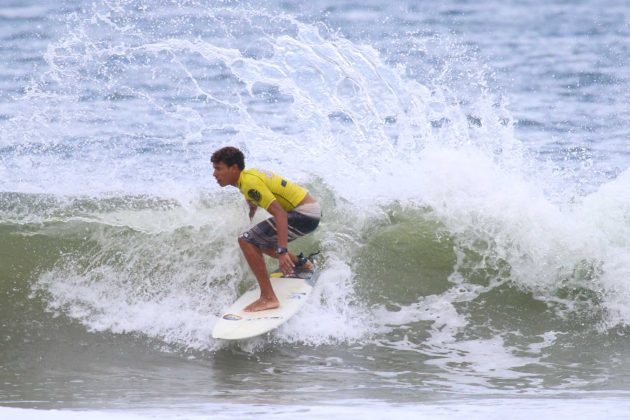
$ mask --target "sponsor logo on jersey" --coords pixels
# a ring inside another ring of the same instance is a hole
[[[254,189],[250,189],[247,194],[253,200],[258,202],[261,198],[261,194],[258,190]]]

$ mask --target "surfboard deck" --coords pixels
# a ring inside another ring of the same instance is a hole
[[[212,337],[216,339],[231,340],[240,340],[255,337],[271,331],[286,322],[300,310],[313,290],[318,274],[317,268],[313,264],[313,270],[298,269],[292,274],[285,276],[278,270],[271,273],[270,278],[272,286],[280,304],[279,308],[255,312],[243,312],[245,307],[260,297],[260,290],[257,284],[241,296],[228,308],[222,314],[212,331]]]

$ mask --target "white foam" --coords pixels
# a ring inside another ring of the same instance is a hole
[[[187,407],[179,406],[169,409],[79,411],[63,410],[40,410],[0,407],[0,413],[3,417],[19,420],[77,420],[90,419],[103,420],[107,419],[118,420],[168,419],[192,420],[246,418],[267,419],[292,419],[298,416],[303,419],[324,419],[333,417],[351,420],[361,420],[384,419],[394,417],[404,419],[464,419],[481,420],[510,418],[515,420],[544,419],[570,418],[578,420],[588,420],[602,417],[604,412],[607,419],[626,419],[630,404],[625,396],[587,395],[576,394],[574,398],[559,397],[541,398],[532,397],[522,398],[500,398],[472,399],[458,398],[443,402],[424,402],[420,404],[400,403],[393,404],[379,401],[361,400],[338,401],[330,404],[288,405],[203,404]]]
[[[238,204],[226,202],[225,206],[232,209],[227,212],[219,206],[197,215],[191,224],[190,215],[181,209],[167,210],[168,218],[159,210],[147,211],[144,231],[124,234],[120,229],[109,229],[104,227],[89,234],[89,240],[96,242],[97,246],[66,257],[52,270],[42,275],[34,287],[37,292],[45,293],[50,309],[64,312],[82,322],[92,331],[136,332],[193,348],[203,349],[216,347],[209,336],[217,314],[236,297],[237,286],[243,281],[243,272],[236,240],[239,231],[246,226],[246,216],[240,200]],[[125,213],[116,212],[110,219],[119,224],[136,226],[138,222],[136,215],[128,219],[121,218]],[[200,217],[217,220],[215,224],[201,223]]]
[[[348,265],[332,256],[330,256],[318,279],[316,286],[308,302],[299,314],[278,330],[276,335],[281,341],[298,342],[314,345],[356,341],[366,336],[370,330],[371,323],[368,314],[361,304],[356,301],[354,289],[354,276]]]

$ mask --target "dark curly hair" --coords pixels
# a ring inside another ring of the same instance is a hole
[[[211,163],[217,163],[221,162],[225,163],[228,167],[234,165],[234,164],[238,165],[239,169],[243,170],[245,166],[243,153],[239,149],[235,147],[228,146],[217,150],[212,154],[211,159]]]

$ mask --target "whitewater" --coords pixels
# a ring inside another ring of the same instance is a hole
[[[31,0],[0,6],[0,34],[4,59],[0,64],[0,416],[13,419],[276,418],[516,418],[626,418],[630,408],[630,150],[629,7],[621,1],[528,2],[329,2],[136,0],[64,1]],[[226,144],[243,149],[247,166],[274,170],[305,186],[322,204],[324,219],[315,233],[291,244],[293,251],[315,252],[322,271],[310,300],[298,315],[269,335],[232,344],[211,339],[211,330],[222,311],[255,282],[235,242],[239,233],[250,226],[245,202],[235,189],[219,188],[212,177],[210,154]]]

